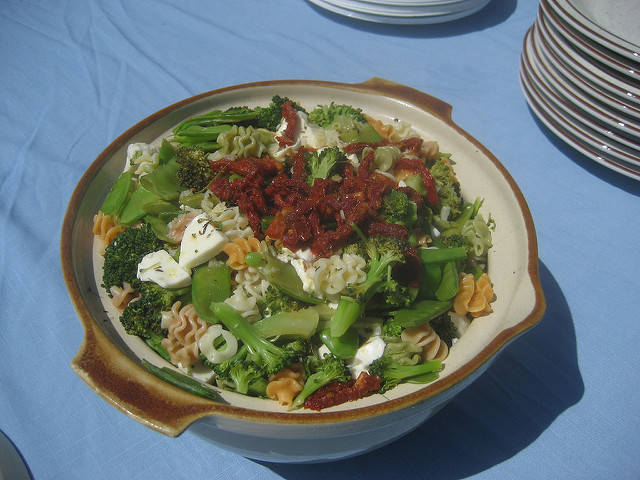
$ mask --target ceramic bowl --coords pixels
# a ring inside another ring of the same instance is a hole
[[[84,328],[84,339],[71,363],[73,369],[90,388],[119,410],[148,427],[168,436],[178,436],[187,429],[223,448],[256,460],[294,463],[327,461],[357,455],[385,445],[419,426],[486,370],[499,353],[510,341],[536,324],[544,313],[544,299],[539,280],[536,236],[532,219],[523,195],[503,165],[480,143],[453,123],[449,105],[431,96],[408,87],[377,78],[358,84],[348,84],[319,81],[270,81],[234,86],[194,96],[163,109],[140,122],[119,137],[101,153],[84,174],[73,194],[63,224],[61,240],[62,270],[69,293]],[[114,180],[121,172],[128,145],[133,142],[154,143],[184,118],[213,109],[241,105],[266,105],[275,94],[291,98],[310,108],[333,101],[358,106],[374,117],[389,121],[398,118],[410,123],[425,140],[437,140],[442,151],[451,152],[456,162],[456,170],[465,198],[484,197],[483,212],[490,212],[497,224],[489,257],[489,272],[497,296],[493,304],[493,313],[474,322],[452,349],[440,378],[429,385],[403,384],[383,395],[378,394],[318,412],[303,410],[289,412],[275,402],[222,391],[220,401],[216,402],[197,397],[161,381],[140,365],[143,358],[160,365],[161,359],[139,339],[123,332],[116,315],[100,286],[100,258],[95,251],[91,232],[93,219]]]

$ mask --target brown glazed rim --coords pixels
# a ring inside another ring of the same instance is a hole
[[[84,328],[85,334],[83,341],[71,363],[73,370],[94,390],[109,403],[141,423],[168,436],[178,436],[193,422],[204,417],[215,416],[259,423],[301,425],[327,424],[359,420],[392,412],[426,401],[464,380],[485,363],[510,341],[533,326],[541,319],[545,309],[545,302],[539,279],[537,241],[532,218],[525,200],[514,180],[501,163],[480,143],[452,122],[452,107],[445,102],[412,88],[380,78],[372,78],[362,83],[354,84],[304,80],[277,80],[236,85],[200,94],[171,105],[146,118],[121,135],[98,156],[80,180],[71,198],[63,223],[61,235],[61,262],[63,275],[73,304]],[[102,165],[135,134],[167,114],[200,99],[225,92],[244,88],[289,85],[315,86],[384,96],[408,102],[432,114],[454,129],[485,154],[505,178],[518,202],[527,229],[528,251],[528,274],[535,293],[535,302],[530,313],[518,324],[503,331],[469,362],[450,375],[411,394],[376,405],[335,412],[309,413],[265,412],[209,401],[172,386],[154,376],[120,350],[106,335],[93,317],[83,298],[74,273],[72,254],[72,235],[81,200]]]

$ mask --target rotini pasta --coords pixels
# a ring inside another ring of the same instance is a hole
[[[260,241],[254,237],[243,238],[245,237],[239,237],[228,243],[223,248],[223,252],[228,254],[227,265],[234,270],[243,270],[247,268],[246,257],[247,253],[254,252],[260,252],[262,249]]]
[[[100,239],[99,253],[103,256],[107,245],[111,243],[120,232],[124,231],[125,228],[117,223],[115,219],[110,215],[105,215],[101,210],[94,216],[92,233]]]
[[[455,312],[461,315],[465,315],[468,313],[475,317],[491,312],[491,308],[490,303],[493,297],[493,290],[489,276],[484,273],[475,281],[473,274],[464,274],[460,276],[459,283],[459,290],[454,300],[453,307]]]
[[[413,343],[422,349],[422,358],[427,361],[434,360],[443,360],[448,356],[449,350],[448,346],[440,338],[430,325],[428,321],[419,325],[405,328],[400,336],[402,340]]]
[[[379,133],[382,138],[390,141],[395,142],[414,134],[413,130],[410,124],[401,120],[397,120],[392,124],[386,124],[379,120],[371,118],[369,115],[363,114],[368,123],[373,126],[375,130]]]
[[[112,286],[109,291],[111,296],[111,302],[114,307],[121,310],[125,308],[130,302],[135,300],[138,296],[137,292],[134,290],[128,282],[124,282],[123,287]]]
[[[274,375],[269,378],[269,382],[266,388],[266,393],[268,397],[279,402],[282,406],[290,406],[298,393],[302,390],[304,382],[304,368],[299,364],[295,364]]]
[[[191,367],[199,358],[200,351],[198,343],[208,328],[208,324],[203,320],[199,318],[192,304],[182,307],[180,301],[176,301],[169,312],[163,312],[161,327],[168,329],[168,337],[162,340],[161,344],[168,352],[173,363],[185,369]]]
[[[477,214],[474,218],[469,220],[463,225],[461,233],[466,236],[467,236],[473,248],[475,255],[479,257],[486,255],[488,249],[492,247],[492,236],[489,227],[481,214]]]
[[[127,165],[125,169],[126,171],[130,171],[136,175],[142,176],[152,172],[159,166],[159,152],[158,148],[152,145],[144,143],[135,143],[128,146],[127,153]]]
[[[237,238],[245,238],[254,236],[254,232],[250,226],[248,219],[245,215],[241,213],[239,207],[235,206],[228,207],[224,202],[215,203],[210,199],[205,199],[202,203],[202,207],[209,219],[221,228],[222,232],[226,235],[229,240],[233,240]]]
[[[363,282],[366,278],[366,271],[365,273],[366,262],[364,258],[358,255],[345,253],[341,255],[334,255],[328,258],[321,258],[313,262],[309,271],[312,275],[314,288],[315,292],[325,297],[329,297],[337,295],[343,292],[347,286],[357,284]]]
[[[260,317],[260,312],[257,303],[257,298],[253,296],[248,295],[243,285],[239,283],[233,291],[230,297],[224,301],[231,306],[245,318],[246,318],[250,321],[257,321]]]

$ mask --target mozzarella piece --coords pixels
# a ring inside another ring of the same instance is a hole
[[[376,336],[372,337],[357,350],[356,354],[349,364],[348,366],[353,378],[356,378],[364,371],[376,360],[383,356],[385,350],[386,344],[382,338],[383,337]]]
[[[228,241],[227,236],[216,228],[209,220],[206,214],[203,213],[195,217],[186,228],[181,243],[180,256],[178,261],[179,265],[187,269],[191,269],[210,260],[221,252],[224,246]]]
[[[190,272],[178,264],[170,255],[166,250],[161,250],[147,254],[138,264],[137,277],[142,281],[150,281],[155,283],[164,288],[179,288],[187,286],[191,284]]]

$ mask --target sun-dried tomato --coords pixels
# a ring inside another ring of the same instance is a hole
[[[289,146],[295,144],[295,138],[298,126],[298,118],[297,113],[291,102],[288,101],[282,104],[282,113],[287,125],[281,136],[275,138],[281,147]]]
[[[431,205],[438,205],[438,194],[435,182],[429,170],[420,159],[414,158],[409,158],[401,157],[396,162],[396,166],[402,169],[413,171],[415,174],[420,175],[427,190],[427,199]]]
[[[366,372],[362,372],[357,378],[347,382],[333,382],[321,388],[306,399],[304,406],[309,409],[319,411],[323,409],[342,404],[348,401],[358,400],[379,390],[381,383],[381,378],[376,375],[371,375]]]

